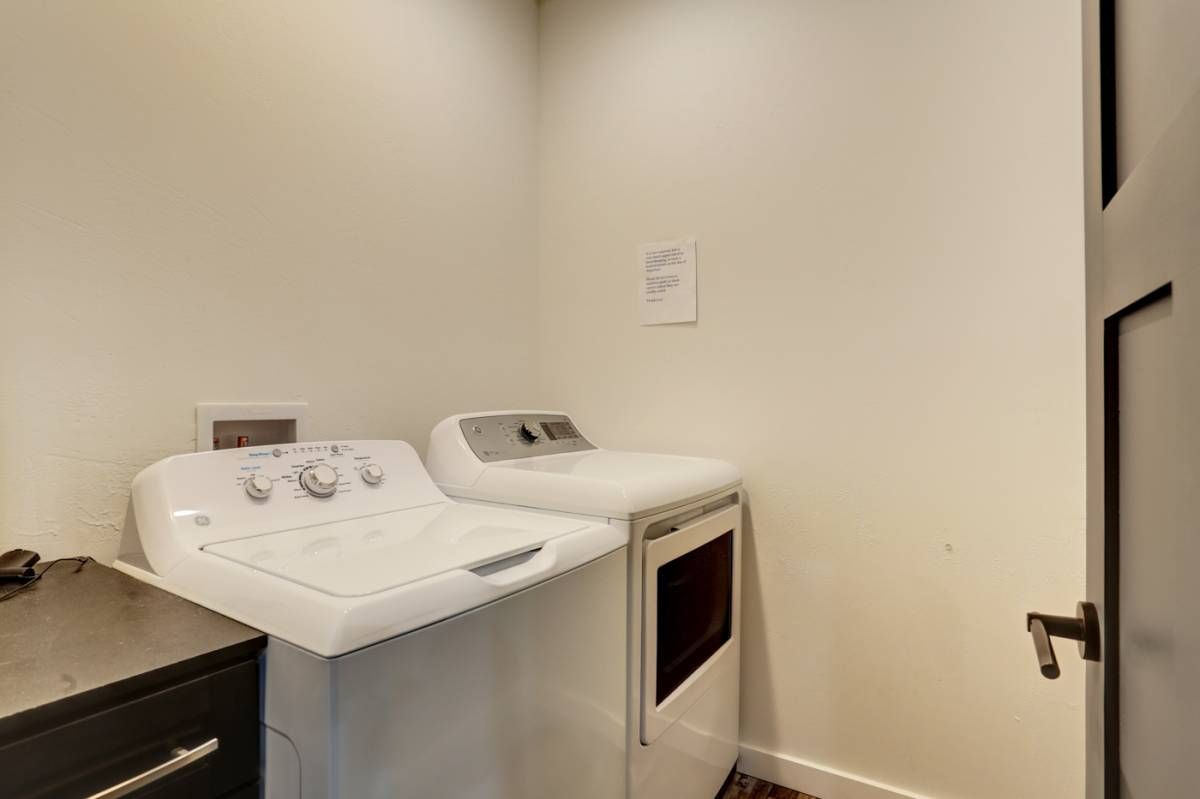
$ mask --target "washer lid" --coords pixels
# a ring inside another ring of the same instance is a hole
[[[430,505],[205,545],[202,550],[274,577],[337,597],[363,597],[457,570],[470,570],[543,547],[547,541],[584,529],[589,524],[575,520],[516,511],[443,502]]]
[[[527,458],[484,464],[473,484],[465,485],[443,482],[438,472],[433,474],[441,489],[452,496],[618,519],[634,519],[680,506],[740,485],[741,475],[737,468],[721,460],[682,456],[594,449],[589,451]]]

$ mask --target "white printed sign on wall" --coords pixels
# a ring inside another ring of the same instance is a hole
[[[640,291],[640,325],[652,325],[694,322],[697,318],[696,239],[682,239],[644,244],[639,247]]]

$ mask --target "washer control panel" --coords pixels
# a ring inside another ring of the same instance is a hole
[[[144,469],[133,481],[133,499],[141,545],[154,570],[164,575],[186,552],[218,542],[444,503],[447,499],[432,481],[412,446],[397,440],[360,440],[331,442],[309,442],[200,452],[166,458]]]
[[[247,496],[257,500],[265,501],[274,497],[298,499],[330,499],[358,488],[371,488],[381,486],[386,478],[386,470],[368,453],[363,453],[352,443],[317,444],[307,443],[286,445],[269,449],[249,449],[237,451],[245,454],[237,460],[235,477]]]
[[[478,459],[483,462],[491,462],[595,449],[594,445],[585,439],[568,416],[561,414],[524,413],[473,417],[461,419],[459,423],[462,435]]]

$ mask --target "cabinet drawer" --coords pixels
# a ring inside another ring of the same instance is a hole
[[[172,759],[177,748],[190,750],[216,738],[217,748],[193,764],[145,785],[130,797],[220,797],[259,778],[258,673],[257,661],[247,661],[96,713],[0,748],[0,773],[5,774],[5,797],[30,799],[67,799],[86,797],[148,771]]]

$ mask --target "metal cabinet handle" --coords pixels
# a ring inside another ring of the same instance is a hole
[[[1038,613],[1027,613],[1027,629],[1032,635],[1040,670],[1046,679],[1058,679],[1060,671],[1050,636],[1070,639],[1079,642],[1079,653],[1084,660],[1101,661],[1100,644],[1100,629],[1098,613],[1093,603],[1080,601],[1077,605],[1077,617],[1054,616]]]
[[[218,738],[213,738],[189,750],[179,746],[171,751],[171,759],[135,776],[93,794],[86,799],[115,799],[126,796],[134,791],[184,768],[204,758],[217,750],[219,743]]]

